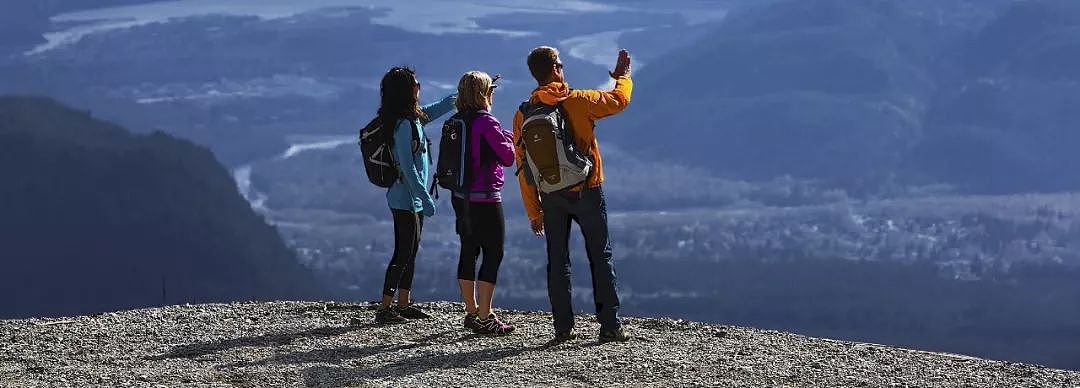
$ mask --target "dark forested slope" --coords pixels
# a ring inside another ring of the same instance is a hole
[[[89,113],[72,110],[46,98],[0,97],[0,234],[0,317],[71,314],[172,303],[253,299],[314,297],[321,294],[308,271],[301,266],[273,229],[254,213],[238,192],[230,176],[208,150],[163,134],[133,135],[119,127],[93,119]]]

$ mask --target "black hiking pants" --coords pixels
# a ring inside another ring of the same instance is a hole
[[[457,231],[459,235],[461,244],[458,267],[458,279],[472,281],[476,280],[496,284],[499,268],[504,255],[505,233],[505,224],[503,208],[501,203],[470,202],[466,211],[465,199],[456,197],[451,200],[457,220]],[[477,274],[476,263],[483,252],[483,261]]]
[[[415,269],[415,263],[423,225],[423,215],[417,212],[395,209],[391,209],[394,226],[394,237],[395,241],[393,255],[386,271],[382,294],[393,297],[398,289],[411,290]]]

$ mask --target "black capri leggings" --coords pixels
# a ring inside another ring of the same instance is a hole
[[[458,232],[461,243],[458,268],[458,278],[462,280],[477,280],[494,284],[497,280],[498,270],[504,255],[505,225],[502,203],[496,203],[470,202],[468,208],[468,214],[465,214],[465,200],[454,196],[452,203],[456,215]],[[483,260],[477,276],[476,263],[482,251]],[[468,216],[468,228],[464,222]]]
[[[423,215],[410,211],[395,209],[391,209],[394,226],[394,237],[395,241],[393,255],[386,271],[382,294],[393,297],[398,289],[411,290],[415,269],[415,261],[423,225]]]

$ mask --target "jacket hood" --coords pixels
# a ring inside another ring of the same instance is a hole
[[[545,104],[553,105],[566,99],[569,95],[570,89],[567,83],[563,82],[553,82],[548,84],[540,86],[533,90],[532,97]]]

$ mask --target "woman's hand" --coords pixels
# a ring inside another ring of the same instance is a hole
[[[436,210],[436,206],[433,200],[429,198],[423,201],[423,207],[422,212],[423,216],[429,218],[434,216]]]

